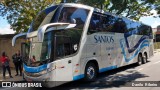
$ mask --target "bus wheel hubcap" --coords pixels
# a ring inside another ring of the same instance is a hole
[[[88,67],[87,71],[87,75],[89,79],[93,79],[94,75],[95,75],[95,71],[93,67],[91,66],[89,67]]]

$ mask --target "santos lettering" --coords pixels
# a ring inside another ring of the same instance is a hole
[[[114,43],[114,41],[113,36],[99,36],[95,35],[94,37],[95,41],[95,43]]]

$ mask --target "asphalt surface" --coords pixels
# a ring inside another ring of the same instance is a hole
[[[68,90],[72,89],[73,90],[77,90],[81,89],[86,90],[90,89],[91,90],[103,89],[107,90],[136,90],[134,89],[141,90],[160,90],[160,52],[156,52],[153,57],[151,57],[147,63],[142,65],[138,66],[135,64],[134,64],[120,68],[110,71],[105,72],[98,75],[98,77],[95,81],[91,82],[86,82],[82,80],[75,81],[64,84],[57,87],[52,88],[48,88],[48,89],[57,90]],[[27,89],[33,90],[37,90],[41,88],[15,88],[11,87],[13,88],[0,88],[2,90],[29,90]],[[155,86],[158,85],[159,87]]]

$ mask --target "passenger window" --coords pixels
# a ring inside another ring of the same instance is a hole
[[[64,35],[63,39],[64,37],[64,54],[65,56],[70,55],[72,54],[71,45],[72,47],[71,42],[71,38],[66,36],[66,38]]]
[[[55,55],[56,53],[56,58],[63,57],[64,55],[64,48],[63,41],[63,37],[57,36],[55,38],[56,46]]]
[[[88,30],[88,34],[90,34],[98,32],[110,32],[125,33],[123,32],[127,31],[127,26],[125,22],[122,18],[120,18],[113,16],[109,15],[101,14],[94,13],[91,18],[90,25]]]
[[[75,28],[76,29],[72,29],[57,31],[55,34],[55,38],[54,42],[55,44],[54,49],[55,55],[55,59],[62,58],[66,56],[72,55],[73,54],[77,52],[79,48],[79,45],[82,33],[82,30]]]
[[[88,14],[89,11],[82,8],[68,7],[64,7],[61,12],[58,22],[74,23],[76,24],[76,28],[78,28],[82,29],[83,28],[87,18]]]
[[[90,24],[89,25],[88,34],[97,33],[95,32],[100,32],[101,30],[100,29],[101,25],[100,16],[96,14],[93,14],[93,16],[91,18]]]
[[[56,39],[55,39],[57,43],[56,44],[56,49],[55,53],[56,51],[55,55],[56,53],[56,58],[61,58],[65,56],[70,55],[72,54],[71,45],[72,47],[71,42],[71,38],[66,36],[56,36]]]

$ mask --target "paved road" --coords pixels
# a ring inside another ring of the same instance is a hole
[[[124,67],[114,70],[110,71],[100,74],[97,80],[97,81],[89,83],[87,82],[73,82],[63,85],[60,86],[55,88],[56,89],[60,88],[63,89],[65,89],[63,88],[60,87],[65,87],[66,90],[67,89],[90,89],[94,90],[98,89],[113,90],[136,90],[134,89],[141,90],[160,90],[160,52],[156,52],[153,57],[148,60],[151,61],[147,63],[140,66],[138,66],[135,64]],[[153,81],[159,81],[159,87],[132,87],[132,85],[145,85],[145,83],[149,85],[153,84],[152,85],[152,86],[157,85],[157,84],[158,83]],[[149,82],[150,81],[151,81],[153,82]],[[139,84],[140,83],[142,84]]]
[[[154,82],[146,82],[147,81],[160,81],[160,52],[157,52],[153,57],[149,59],[151,61],[147,63],[140,66],[135,65],[135,64],[124,67],[114,70],[102,73],[98,76],[97,80],[93,82],[84,82],[81,80],[68,83],[57,87],[52,88],[50,89],[55,90],[66,89],[64,90],[72,89],[76,90],[83,89],[87,90],[90,89],[94,90],[98,89],[113,90],[136,90],[134,89],[141,90],[160,90],[160,87],[133,87],[130,85],[141,85],[145,83],[150,84],[148,83],[152,83],[153,86],[157,84]],[[5,88],[5,90],[20,90],[23,88]],[[37,89],[38,90],[38,88],[26,88],[22,90],[26,90],[28,89],[33,90]],[[135,82],[136,81],[138,82]],[[141,81],[143,82],[140,82]],[[140,83],[142,84],[139,84]],[[159,84],[160,86],[160,83]]]

